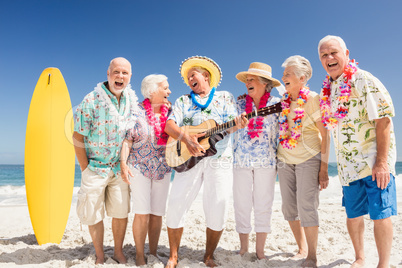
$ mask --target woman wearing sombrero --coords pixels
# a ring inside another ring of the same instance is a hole
[[[312,74],[312,69],[310,63],[306,58],[297,55],[288,58],[282,65],[285,69],[282,77],[286,90],[282,100],[282,112],[279,119],[280,127],[280,132],[278,152],[278,172],[282,201],[282,210],[284,217],[288,222],[293,233],[298,246],[298,252],[293,259],[300,259],[307,258],[302,262],[302,267],[317,267],[316,248],[317,250],[319,220],[318,215],[319,191],[326,188],[329,182],[328,175],[329,135],[321,120],[319,95],[309,89],[306,85]]]
[[[217,153],[212,156],[206,157],[193,167],[185,172],[176,173],[170,192],[166,219],[170,248],[170,257],[166,267],[176,267],[178,260],[178,251],[183,230],[185,215],[198,193],[202,184],[204,188],[203,197],[203,202],[207,228],[206,233],[206,251],[204,257],[204,263],[209,267],[216,266],[213,258],[213,254],[217,246],[225,224],[230,184],[233,177],[232,168],[232,148],[230,136],[227,136],[216,144]],[[176,101],[166,124],[165,132],[186,145],[189,152],[194,156],[203,156],[205,149],[198,143],[198,139],[205,134],[188,134],[179,128],[184,125],[195,126],[199,125],[207,120],[212,119],[220,124],[236,119],[237,113],[234,98],[228,91],[215,91],[221,80],[221,71],[219,67],[213,60],[206,57],[195,56],[187,59],[182,63],[180,71],[183,79],[190,88],[190,93],[179,97]],[[238,126],[243,127],[249,122],[244,117],[240,120],[236,120]],[[226,131],[231,133],[239,127],[233,127]]]
[[[252,230],[251,221],[251,212],[254,208],[254,230],[256,233],[256,254],[258,259],[265,259],[264,249],[267,236],[271,231],[271,218],[276,176],[276,155],[278,140],[278,114],[271,114],[264,117],[259,116],[250,119],[248,126],[235,134],[234,157],[234,171],[233,192],[236,226],[236,230],[239,234],[240,242],[240,255],[248,252],[249,240],[249,234]],[[282,84],[272,77],[271,67],[267,64],[256,62],[250,64],[248,71],[241,72],[236,75],[237,79],[245,84],[247,89],[247,93],[237,98],[237,108],[239,113],[248,113],[274,104],[281,101],[278,97],[271,96],[271,91],[273,87],[277,87]]]

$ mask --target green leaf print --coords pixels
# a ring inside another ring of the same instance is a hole
[[[211,115],[212,111],[211,109],[206,109],[201,111],[203,112],[201,113],[204,113],[208,115]]]
[[[192,125],[193,121],[193,118],[191,118],[185,117],[183,120],[183,125]]]
[[[367,140],[368,139],[370,135],[370,131],[374,129],[375,128],[371,128],[367,130],[365,134],[365,140]]]

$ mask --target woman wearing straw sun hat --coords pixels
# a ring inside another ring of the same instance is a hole
[[[276,176],[276,153],[278,141],[278,114],[271,114],[265,117],[259,117],[251,118],[247,127],[235,133],[234,158],[234,170],[233,192],[236,226],[236,230],[239,234],[240,242],[240,255],[248,252],[249,238],[249,234],[252,230],[251,221],[251,212],[254,208],[254,230],[256,233],[256,253],[258,259],[265,259],[264,249],[267,236],[271,231],[271,226],[270,226]],[[276,79],[272,78],[272,74],[271,67],[264,63],[254,62],[250,64],[248,71],[241,72],[236,75],[237,79],[245,84],[247,89],[247,93],[237,98],[237,107],[238,113],[247,113],[281,102],[278,97],[271,96],[271,88],[280,86],[282,84]]]
[[[170,192],[166,220],[170,249],[170,256],[166,267],[176,267],[178,260],[178,251],[183,230],[185,215],[200,190],[202,184],[204,188],[203,199],[207,229],[206,234],[206,251],[204,257],[204,263],[211,268],[216,266],[213,258],[213,254],[217,246],[224,227],[227,210],[227,205],[229,194],[228,189],[232,179],[232,148],[230,136],[226,136],[223,140],[216,143],[217,154],[204,158],[188,171],[176,173]],[[167,121],[165,131],[169,135],[185,144],[191,155],[196,156],[203,156],[206,150],[198,143],[198,139],[206,134],[189,134],[181,130],[180,126],[197,126],[211,118],[220,124],[236,119],[236,126],[228,129],[226,133],[232,133],[240,127],[244,127],[248,121],[244,116],[239,121],[233,96],[228,91],[215,91],[221,80],[221,71],[218,65],[210,58],[198,56],[187,58],[182,64],[180,71],[184,81],[190,88],[191,92],[178,98],[172,108],[172,112]]]

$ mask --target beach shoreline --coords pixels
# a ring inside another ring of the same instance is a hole
[[[94,266],[95,254],[88,231],[87,226],[81,226],[75,210],[75,197],[72,204],[64,236],[60,244],[52,244],[38,245],[31,225],[27,205],[0,206],[0,215],[7,215],[0,218],[0,267],[89,267]],[[215,255],[218,264],[222,267],[298,267],[303,260],[296,261],[289,259],[298,249],[287,222],[282,217],[279,184],[276,184],[272,218],[272,233],[268,234],[265,252],[270,260],[257,260],[255,254],[255,233],[250,233],[250,252],[241,258],[237,253],[239,246],[239,241],[235,226],[232,200],[230,203],[227,223]],[[321,191],[319,212],[320,220],[318,252],[317,252],[319,267],[349,267],[354,259],[354,252],[346,227],[346,215],[341,204],[341,192],[334,196],[333,192],[340,191],[340,183],[332,179],[329,192]],[[205,246],[205,224],[200,194],[188,212],[179,255],[180,261],[178,267],[205,267],[202,262]],[[399,201],[398,206],[399,211],[398,216],[392,217],[394,228],[394,236],[391,257],[391,267],[402,267],[402,211],[401,186],[398,182],[397,187]],[[373,222],[365,215],[366,230],[365,235],[366,268],[376,266],[378,260],[373,233]],[[169,245],[164,217],[158,252],[159,258],[149,257],[147,267],[163,268],[169,257]],[[113,239],[111,229],[111,218],[106,217],[104,221],[105,225],[105,236],[104,243],[107,260],[103,267],[123,267],[110,258],[113,254]],[[128,259],[128,266],[135,267],[135,248],[132,233],[133,214],[130,212],[124,247],[124,252]],[[148,250],[148,243],[146,242],[146,255]]]

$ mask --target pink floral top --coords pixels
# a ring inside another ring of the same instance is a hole
[[[165,158],[165,145],[157,145],[157,139],[156,139],[153,127],[148,124],[145,109],[141,102],[138,109],[133,116],[135,120],[133,127],[128,130],[126,135],[126,139],[132,141],[133,143],[128,159],[128,163],[130,167],[139,170],[144,176],[154,180],[159,180],[163,179],[166,173],[171,172],[171,168],[167,164]],[[157,118],[158,123],[160,124],[159,118]]]

